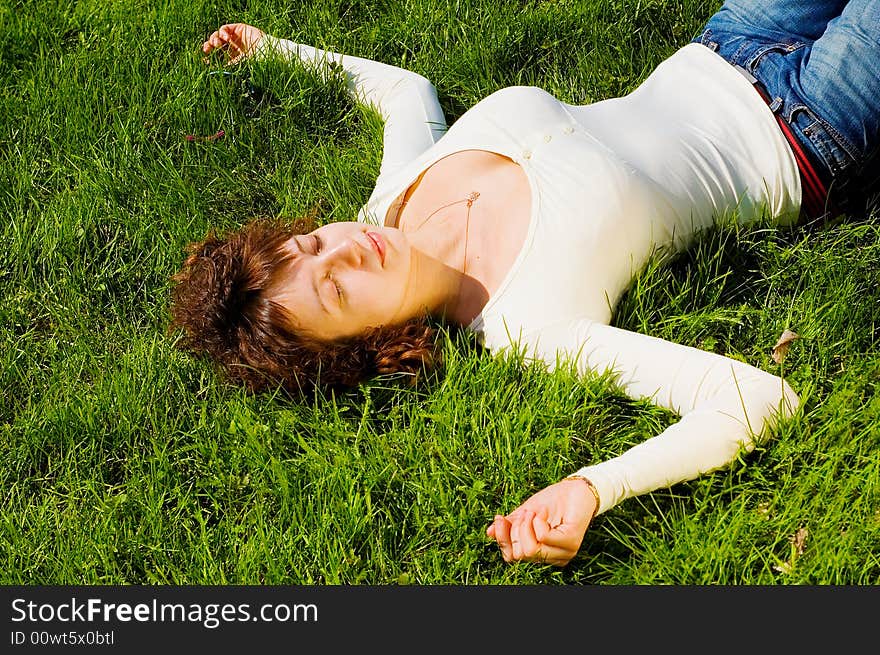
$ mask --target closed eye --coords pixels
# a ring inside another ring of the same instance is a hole
[[[340,302],[341,303],[343,299],[343,294],[342,289],[340,285],[335,279],[331,277],[331,281],[334,285],[337,295],[337,297]]]

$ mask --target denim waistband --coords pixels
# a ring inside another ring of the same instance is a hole
[[[712,29],[706,29],[695,41],[711,49],[763,88],[767,94],[767,104],[776,117],[788,126],[798,145],[802,147],[827,191],[826,211],[831,212],[847,211],[853,205],[851,184],[856,177],[855,172],[861,169],[863,157],[847,138],[803,99],[791,79],[795,72],[797,56],[806,53],[806,44],[793,39],[771,43],[757,42],[744,37],[713,34]]]

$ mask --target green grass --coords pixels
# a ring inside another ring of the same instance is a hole
[[[688,40],[721,2],[671,1],[444,2],[440,0],[292,2],[232,2],[108,0],[0,2],[0,446],[0,554],[3,584],[173,583],[336,584],[875,584],[880,582],[880,357],[878,353],[880,220],[856,215],[830,225],[786,229],[720,226],[670,265],[649,267],[620,305],[615,324],[736,357],[785,376],[804,399],[803,410],[776,430],[772,440],[723,471],[627,501],[596,519],[577,558],[566,568],[504,563],[483,532],[490,518],[585,463],[615,455],[676,420],[669,412],[621,396],[607,379],[548,373],[481,353],[461,334],[445,339],[446,367],[413,391],[394,379],[376,379],[348,393],[296,402],[274,395],[254,397],[224,383],[209,365],[180,352],[166,333],[169,278],[182,262],[184,246],[211,228],[228,229],[257,216],[317,214],[321,222],[350,219],[369,194],[381,157],[381,125],[374,115],[353,105],[337,80],[326,83],[298,67],[262,62],[225,77],[200,61],[199,44],[220,23],[242,20],[295,40],[408,67],[434,81],[450,123],[486,94],[510,84],[537,84],[570,103],[586,103],[631,91],[663,59]],[[781,369],[770,359],[771,346],[785,327],[800,333]],[[227,136],[214,142],[186,142],[185,134],[211,135],[222,128]],[[803,554],[789,540],[801,528],[808,530]],[[248,81],[266,92],[259,99],[247,96]]]

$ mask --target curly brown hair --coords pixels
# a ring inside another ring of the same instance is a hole
[[[280,386],[289,392],[299,394],[315,388],[352,387],[372,376],[393,373],[410,374],[412,382],[438,362],[437,331],[429,324],[427,316],[400,324],[373,328],[359,336],[339,341],[323,342],[293,331],[288,311],[270,298],[272,289],[278,283],[291,256],[285,244],[294,235],[311,231],[315,226],[313,219],[301,219],[288,226],[279,220],[255,219],[238,230],[219,236],[210,231],[203,241],[190,244],[182,269],[172,277],[169,333],[182,330],[182,337],[177,343],[181,348],[212,359],[227,378],[257,392]]]

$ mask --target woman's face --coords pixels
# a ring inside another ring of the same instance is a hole
[[[272,298],[286,308],[291,316],[294,329],[322,341],[330,341],[363,333],[367,328],[402,322],[418,314],[421,308],[417,307],[410,288],[413,275],[413,251],[404,233],[394,228],[376,227],[357,222],[332,222],[310,233],[293,237],[287,245],[293,255],[287,274]]]

